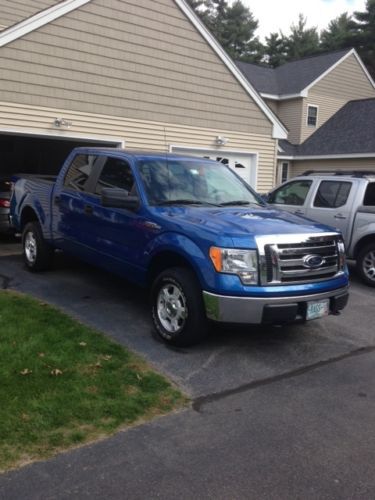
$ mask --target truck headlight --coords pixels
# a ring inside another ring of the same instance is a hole
[[[239,276],[243,284],[247,285],[254,284],[258,285],[258,256],[256,250],[228,249],[227,248],[211,247],[210,250],[210,257],[217,272],[231,274],[235,274]]]

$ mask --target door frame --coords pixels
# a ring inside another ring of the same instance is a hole
[[[258,173],[259,152],[246,150],[237,150],[207,147],[197,147],[191,146],[170,144],[169,147],[169,153],[187,153],[195,151],[202,152],[221,154],[228,154],[237,155],[248,156],[251,162],[250,171],[250,178],[248,182],[255,190],[257,189]]]

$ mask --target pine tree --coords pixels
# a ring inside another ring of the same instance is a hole
[[[346,13],[344,13],[339,16],[330,22],[327,29],[323,30],[321,34],[321,48],[326,51],[337,50],[343,48],[348,47],[352,45],[352,35],[351,31],[352,21],[351,17]]]

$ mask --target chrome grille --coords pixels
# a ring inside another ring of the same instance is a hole
[[[344,247],[339,233],[320,235],[289,235],[273,237],[261,237],[257,239],[260,258],[260,266],[261,284],[266,285],[309,283],[333,278],[343,272],[344,262]]]

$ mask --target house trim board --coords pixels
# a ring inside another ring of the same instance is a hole
[[[281,161],[284,160],[307,161],[308,160],[333,159],[345,159],[368,158],[375,158],[375,153],[355,153],[353,154],[344,154],[328,155],[294,156],[278,156],[277,159]]]

